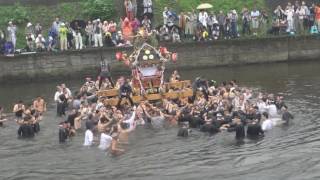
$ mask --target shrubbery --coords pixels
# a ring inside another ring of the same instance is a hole
[[[27,22],[29,18],[29,14],[27,8],[23,6],[22,6],[18,3],[13,6],[4,6],[0,8],[0,24],[3,25],[7,25],[8,22],[12,20],[17,24],[21,24]]]
[[[83,3],[83,9],[84,15],[92,19],[100,18],[101,19],[113,19],[116,13],[113,0],[84,0]]]

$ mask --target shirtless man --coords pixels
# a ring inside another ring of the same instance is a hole
[[[180,76],[177,70],[175,70],[171,76],[170,81],[170,82],[174,82],[172,83],[180,81]]]
[[[25,107],[23,103],[24,102],[20,100],[20,101],[17,102],[17,104],[15,104],[13,109],[13,113],[15,113],[16,119],[16,120],[19,124],[19,121],[21,121],[23,116],[24,110],[25,112]]]
[[[42,115],[46,110],[46,103],[42,97],[40,96],[35,99],[37,100],[34,100],[33,105],[34,110],[35,108],[36,113],[35,115],[37,116],[40,121],[42,119]]]

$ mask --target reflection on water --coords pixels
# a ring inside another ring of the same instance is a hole
[[[7,123],[5,128],[0,128],[0,163],[0,179],[134,179],[217,179],[236,180],[240,179],[253,180],[288,179],[292,180],[311,179],[319,179],[320,159],[320,139],[319,110],[320,100],[320,63],[314,62],[306,63],[257,65],[191,70],[180,72],[185,79],[192,79],[200,75],[218,81],[237,79],[241,85],[257,88],[265,91],[283,94],[295,117],[291,126],[286,128],[276,128],[266,134],[265,138],[258,140],[246,140],[242,142],[235,141],[232,133],[220,133],[214,136],[208,136],[196,131],[187,139],[176,138],[177,129],[173,128],[162,129],[158,131],[154,131],[141,127],[131,135],[127,153],[119,157],[112,157],[101,152],[96,148],[87,149],[82,147],[83,132],[66,145],[58,145],[57,124],[60,120],[55,115],[53,96],[57,82],[49,82],[34,84],[0,86],[0,104],[5,106],[7,111],[11,111],[13,102],[19,99],[27,101],[38,95],[43,95],[49,102],[49,111],[46,115],[41,125],[41,132],[31,141],[17,140],[16,135],[17,126],[12,121]],[[74,91],[80,87],[80,81],[67,82]]]

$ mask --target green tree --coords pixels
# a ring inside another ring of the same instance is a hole
[[[113,19],[116,13],[114,6],[114,1],[112,0],[84,0],[84,8],[83,6],[84,13],[86,16],[91,18],[94,19],[98,18],[103,19]]]

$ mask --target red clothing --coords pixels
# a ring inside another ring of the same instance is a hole
[[[320,20],[320,7],[318,6],[316,6],[315,9],[315,18],[316,20]]]
[[[130,23],[128,19],[129,18],[126,18],[123,23],[122,30],[122,32],[124,40],[130,40],[132,35],[132,28]]]

